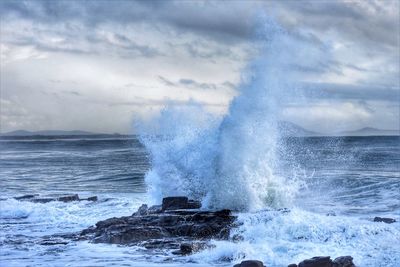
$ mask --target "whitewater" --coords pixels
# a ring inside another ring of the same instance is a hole
[[[254,45],[258,53],[244,70],[237,95],[232,101],[226,114],[212,114],[199,104],[193,103],[187,106],[168,106],[152,119],[134,122],[141,135],[126,139],[89,139],[85,138],[45,139],[18,139],[0,140],[1,163],[0,168],[1,186],[4,190],[0,200],[0,266],[230,266],[245,259],[260,259],[269,267],[285,266],[318,255],[340,256],[351,255],[358,267],[400,267],[400,150],[398,137],[287,137],[279,124],[284,107],[293,101],[303,83],[304,70],[330,59],[328,45],[310,46],[304,33],[289,32],[270,19],[263,17]],[[204,209],[230,208],[238,217],[239,227],[232,229],[230,241],[213,241],[213,247],[189,256],[175,256],[166,251],[151,254],[143,248],[81,242],[73,242],[65,245],[45,246],[40,244],[39,239],[46,235],[79,231],[103,219],[131,214],[143,203],[159,203],[163,197],[181,195],[201,200]],[[12,197],[27,193],[76,193],[84,196],[99,195],[99,202],[43,203],[19,202]],[[386,216],[398,220],[392,224],[373,222],[374,216]]]

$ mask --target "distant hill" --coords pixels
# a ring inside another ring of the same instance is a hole
[[[398,130],[383,130],[375,128],[370,127],[366,127],[357,130],[351,131],[344,131],[333,134],[333,135],[338,136],[398,136],[400,135],[400,131]]]
[[[278,123],[278,127],[281,135],[284,136],[320,136],[321,134],[316,132],[310,131],[301,127],[301,126],[295,124],[287,121],[281,121]]]
[[[85,135],[102,135],[98,133],[97,133],[75,130],[71,131],[53,130],[33,131],[19,130],[15,130],[17,131],[5,132],[7,133],[2,133],[1,136],[58,136]]]
[[[283,136],[349,136],[400,136],[400,130],[384,130],[368,127],[363,128],[358,130],[350,131],[345,131],[328,134],[329,133],[320,133],[308,130],[298,125],[291,122],[285,121],[280,121],[278,124],[279,133]],[[0,134],[1,137],[18,137],[41,136],[93,136],[93,138],[100,137],[128,137],[132,135],[119,134],[117,133],[111,134],[96,133],[85,131],[75,130],[71,131],[55,130],[31,131],[21,130],[12,131]]]

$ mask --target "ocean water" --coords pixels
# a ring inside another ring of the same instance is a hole
[[[301,94],[305,82],[312,78],[308,70],[318,69],[332,59],[332,42],[314,44],[314,38],[306,32],[291,32],[283,28],[270,18],[262,16],[255,30],[254,57],[242,71],[236,95],[225,114],[215,114],[193,101],[185,105],[166,105],[160,112],[142,121],[138,118],[134,122],[138,138],[127,139],[50,138],[15,140],[0,140],[0,179],[2,191],[0,198],[0,265],[5,266],[230,266],[245,259],[260,259],[269,267],[286,266],[310,257],[328,255],[332,257],[351,255],[358,267],[400,267],[400,137],[284,137],[288,134],[278,126],[288,106],[313,104],[318,99],[308,100]],[[231,231],[231,239],[227,241],[213,241],[215,247],[186,257],[173,256],[170,251],[152,252],[139,247],[73,242],[65,245],[43,246],[39,241],[46,235],[80,231],[102,219],[131,214],[143,203],[160,203],[163,196],[185,195],[201,201],[205,209],[231,208],[242,224]],[[54,194],[59,193],[78,193],[82,196],[98,195],[99,202],[48,203],[44,204],[15,201],[12,197],[28,193]],[[391,217],[398,221],[392,224],[372,222],[375,216]],[[284,207],[290,212],[281,212]]]
[[[294,171],[302,182],[298,192],[288,207],[291,211],[285,214],[266,207],[255,211],[236,211],[243,224],[232,232],[232,236],[237,235],[242,237],[241,241],[213,241],[216,247],[190,256],[178,257],[166,251],[155,254],[142,248],[80,242],[50,246],[40,245],[41,238],[47,235],[79,231],[103,219],[132,214],[140,204],[154,201],[148,193],[145,180],[146,174],[151,168],[149,154],[144,146],[134,137],[127,139],[94,139],[79,137],[58,138],[18,138],[0,141],[0,184],[2,191],[0,198],[0,266],[230,266],[244,259],[261,259],[269,266],[282,266],[318,255],[329,255],[333,257],[344,255],[352,255],[357,266],[400,266],[400,223],[386,224],[371,221],[376,216],[390,217],[400,221],[400,137],[304,137],[282,138],[280,146],[285,147],[285,153],[278,153],[280,176],[292,176]],[[50,194],[67,193],[77,193],[81,196],[98,195],[99,202],[72,202],[68,203],[52,202],[46,204],[15,201],[13,197],[30,193]]]

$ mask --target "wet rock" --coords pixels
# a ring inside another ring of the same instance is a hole
[[[137,214],[143,216],[143,215],[147,215],[148,213],[148,206],[146,204],[142,204],[139,208],[137,212]]]
[[[51,239],[47,240],[44,240],[38,243],[41,245],[45,246],[62,245],[67,245],[69,242],[65,240],[58,240]]]
[[[98,197],[96,196],[91,196],[93,197],[89,197],[85,200],[90,201],[94,201],[92,202],[98,201]]]
[[[205,242],[187,242],[189,243],[184,243],[180,244],[179,248],[180,249],[172,252],[172,253],[176,255],[188,255],[200,251],[211,247],[213,247]]]
[[[298,265],[296,264],[290,264],[286,267],[298,267]]]
[[[332,267],[356,267],[354,263],[353,262],[353,258],[350,256],[343,256],[336,258],[333,262],[333,263]]]
[[[98,201],[98,197],[96,196],[89,197],[85,199],[81,199],[78,194],[67,195],[55,196],[54,195],[46,196],[41,197],[39,194],[28,194],[30,195],[25,195],[17,197],[14,197],[14,199],[22,201],[28,201],[36,203],[46,203],[54,201],[68,202],[77,201],[84,201],[82,200],[91,201]]]
[[[14,197],[14,199],[19,200],[24,200],[31,199],[35,197],[39,196],[39,194],[28,194],[26,195],[21,196],[17,197]]]
[[[317,256],[319,257],[314,257],[310,259],[307,259],[303,261],[298,264],[298,267],[332,267],[333,262],[332,261],[329,256]]]
[[[188,207],[187,203],[191,201],[184,197],[168,198],[163,200],[163,206],[153,206],[149,208],[145,205],[140,206],[138,211],[129,216],[117,218],[112,218],[102,221],[97,222],[95,226],[84,230],[80,234],[81,237],[96,243],[106,243],[132,245],[140,245],[146,247],[157,247],[161,249],[167,244],[180,244],[177,254],[189,254],[205,248],[208,240],[212,239],[225,239],[229,237],[229,231],[236,217],[232,216],[231,210],[212,211],[204,211],[196,209],[182,209],[183,206]]]
[[[35,198],[31,200],[30,198],[29,201],[36,203],[46,203],[54,201],[56,201],[56,199],[52,198]]]
[[[73,194],[75,195],[60,196],[62,197],[57,198],[57,201],[67,202],[78,201],[81,199],[79,198],[78,194]]]
[[[374,222],[382,222],[390,224],[396,222],[396,220],[392,218],[391,218],[375,217],[374,220]]]
[[[186,197],[167,197],[163,199],[162,204],[162,209],[163,211],[168,210],[187,209],[197,209],[201,208],[201,202],[195,200],[191,200]]]
[[[163,199],[162,204],[162,210],[170,210],[181,209],[185,209],[187,205],[188,201],[188,198],[186,197],[167,197]]]
[[[234,267],[265,267],[262,261],[254,260],[247,260],[243,261],[239,264],[235,264]]]
[[[201,203],[200,201],[192,200],[188,200],[186,207],[186,209],[197,209],[201,208]]]

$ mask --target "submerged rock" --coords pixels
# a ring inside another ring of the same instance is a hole
[[[396,220],[392,218],[391,218],[375,217],[374,220],[374,222],[382,222],[390,224],[396,222]]]
[[[39,194],[30,194],[21,196],[17,197],[14,197],[14,199],[22,201],[28,201],[36,203],[46,203],[56,201],[66,202],[79,201],[85,201],[83,200],[90,201],[98,201],[98,200],[97,196],[94,196],[86,198],[87,199],[80,198],[78,194],[67,195],[55,196],[46,196],[42,197],[41,198]]]
[[[171,197],[163,199],[163,206],[155,206],[149,207],[145,204],[139,207],[138,211],[129,216],[117,218],[112,218],[102,221],[97,222],[95,226],[84,230],[79,234],[83,238],[89,240],[95,243],[104,243],[134,245],[140,245],[149,248],[164,248],[166,245],[169,248],[180,248],[174,253],[184,255],[196,252],[207,247],[207,241],[211,239],[227,239],[229,236],[229,231],[236,217],[232,215],[230,210],[210,211],[205,211],[199,210],[200,202],[194,201],[184,197]]]

